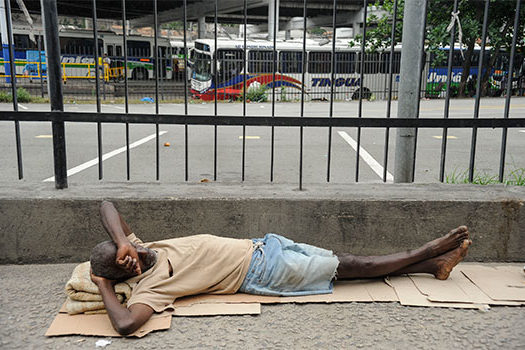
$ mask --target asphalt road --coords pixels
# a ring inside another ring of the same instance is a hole
[[[97,147],[97,123],[66,123],[67,160],[71,183],[98,182]],[[22,151],[25,181],[44,181],[53,177],[51,124],[41,122],[23,122],[21,126]],[[172,125],[160,125],[160,180],[164,182],[185,182],[185,126]],[[188,126],[188,182],[197,182],[204,179],[213,180],[214,164],[214,126]],[[130,141],[133,147],[130,153],[131,181],[143,182],[156,181],[155,125],[130,125]],[[271,150],[271,127],[246,127],[245,182],[270,182]],[[299,183],[299,128],[277,127],[275,131],[274,166],[274,181],[281,183]],[[217,137],[218,181],[240,183],[242,171],[242,127],[220,126]],[[327,176],[328,142],[328,130],[324,128],[304,128],[303,183],[325,183]],[[336,183],[355,182],[356,152],[352,145],[357,137],[356,128],[334,128],[332,137],[330,181]],[[102,124],[103,181],[126,181],[125,125]],[[381,182],[385,148],[385,129],[362,128],[359,182]],[[415,182],[438,182],[442,129],[419,129]],[[498,175],[502,130],[478,129],[475,170],[486,178]],[[472,129],[449,129],[445,175],[459,178],[468,170]],[[14,122],[0,122],[0,181],[12,182],[18,180],[14,126]],[[525,168],[525,129],[508,130],[506,173]],[[505,100],[501,97],[481,100],[480,117],[503,117]],[[468,118],[474,115],[474,99],[451,100],[450,118]],[[444,100],[421,100],[421,117],[443,117]],[[362,117],[384,117],[386,113],[386,101],[363,102]],[[305,104],[305,116],[329,117],[330,104],[326,102],[311,102]],[[336,102],[333,109],[333,116],[358,116],[358,102]],[[300,116],[300,103],[276,103],[275,116]],[[247,104],[247,115],[270,116],[272,108],[271,103]],[[214,104],[188,104],[188,115],[214,115]],[[242,103],[219,103],[218,115],[242,115]],[[509,117],[522,117],[525,113],[525,98],[512,97]],[[390,130],[387,172],[393,175],[394,163],[395,130]],[[160,113],[176,114],[184,113],[184,104],[160,104]],[[130,113],[155,113],[154,104],[130,104]],[[65,106],[66,111],[96,111],[96,105],[70,104]],[[49,111],[49,106],[40,104],[21,104],[19,110]],[[123,113],[125,106],[117,104],[104,104],[101,111]],[[0,104],[0,110],[12,110],[12,104]],[[397,102],[392,103],[392,117],[396,116]],[[162,146],[167,142],[171,143],[169,147]]]
[[[113,342],[104,349],[112,350],[123,349],[390,349],[525,349],[525,335],[522,328],[525,323],[525,307],[493,307],[487,311],[463,309],[408,307],[402,306],[398,303],[333,303],[329,304],[303,304],[263,305],[261,315],[252,316],[174,317],[170,330],[152,333],[143,338],[104,338]],[[100,337],[70,336],[46,338],[44,334],[65,299],[64,286],[76,264],[57,264],[53,265],[0,265],[0,280],[2,284],[0,291],[0,349],[95,349],[95,343]]]

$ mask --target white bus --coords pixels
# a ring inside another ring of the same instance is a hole
[[[215,45],[213,39],[199,39],[194,42],[193,61],[193,70],[191,82],[192,95],[196,98],[207,100],[214,99],[216,89],[218,99],[235,99],[243,95],[243,82],[245,75],[247,88],[254,83],[267,89],[276,88],[276,100],[299,100],[303,88],[306,100],[329,100],[331,91],[331,85],[334,84],[334,99],[339,100],[350,100],[359,98],[361,82],[360,75],[360,48],[350,48],[347,42],[336,42],[334,75],[333,82],[331,73],[332,51],[332,43],[321,44],[312,40],[307,40],[306,51],[307,58],[304,85],[302,81],[302,42],[289,42],[280,41],[276,43],[277,64],[274,82],[273,75],[274,50],[272,41],[262,40],[248,40],[246,46],[247,57],[244,57],[244,40],[227,40],[221,39],[217,41],[217,70],[214,69],[214,59]],[[383,99],[387,94],[390,52],[366,53],[364,60],[363,98],[370,98],[373,94]],[[398,89],[401,47],[395,47],[393,64],[393,91]],[[266,94],[268,98],[272,99],[272,93],[270,89]]]
[[[93,42],[93,32],[89,30],[61,30],[59,34],[63,79],[81,79],[86,78],[91,79],[95,77],[95,50]],[[41,73],[45,77],[46,73],[44,47],[41,30],[34,31],[36,40],[41,40],[41,52],[42,68],[40,64],[37,43],[30,41],[29,29],[18,29],[14,28],[14,46],[17,75],[21,77],[38,78]],[[155,59],[154,38],[129,34],[127,38],[128,70],[128,79],[145,80],[154,78],[153,64]],[[124,69],[123,36],[113,32],[99,31],[98,47],[99,59],[99,64],[105,75],[106,79],[123,80]],[[165,79],[173,79],[174,58],[169,40],[159,36],[158,41],[160,69],[159,77]],[[4,76],[6,71],[5,66],[8,61],[3,59],[3,53],[0,53],[0,76]],[[104,61],[104,54],[107,54],[108,60]],[[108,61],[108,65],[103,64]]]

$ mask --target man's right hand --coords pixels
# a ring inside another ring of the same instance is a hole
[[[135,273],[140,276],[141,272],[141,268],[140,267],[138,254],[136,248],[130,243],[128,244],[124,244],[119,247],[116,254],[116,264],[123,269],[130,273]]]

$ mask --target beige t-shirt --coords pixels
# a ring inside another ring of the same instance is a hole
[[[171,307],[176,298],[191,295],[204,293],[217,294],[231,294],[236,292],[240,287],[247,273],[253,252],[253,245],[251,240],[245,239],[224,238],[211,235],[197,235],[148,243],[144,243],[133,234],[129,234],[128,238],[131,242],[142,245],[157,252],[157,261],[154,266],[142,274],[127,280],[132,286],[132,294],[127,306],[137,303],[147,304],[157,312],[161,312]],[[171,277],[169,270],[170,264],[173,271]]]

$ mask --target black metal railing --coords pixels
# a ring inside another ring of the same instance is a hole
[[[355,169],[355,182],[360,180],[359,167],[361,136],[361,128],[385,128],[383,171],[383,182],[387,181],[390,128],[416,128],[416,141],[418,128],[442,128],[439,180],[443,183],[446,161],[448,128],[468,128],[473,130],[470,146],[469,181],[473,181],[478,128],[502,128],[500,153],[499,182],[504,178],[508,128],[525,127],[525,118],[509,118],[510,104],[512,94],[517,40],[524,35],[518,32],[520,20],[521,0],[516,0],[513,39],[508,66],[504,118],[478,118],[481,94],[481,76],[476,80],[475,104],[472,118],[449,118],[451,91],[453,50],[449,49],[446,88],[438,92],[445,95],[445,105],[443,118],[391,118],[392,99],[397,93],[395,78],[400,66],[396,59],[396,48],[395,31],[398,14],[398,0],[394,1],[391,44],[375,61],[366,59],[367,16],[368,0],[363,0],[363,17],[362,36],[363,44],[351,62],[354,75],[358,73],[360,85],[353,93],[358,102],[357,117],[334,117],[334,101],[339,100],[336,88],[336,76],[345,56],[337,55],[336,38],[338,2],[333,0],[332,15],[332,43],[329,57],[330,75],[328,116],[305,117],[305,75],[313,61],[308,61],[307,42],[307,25],[308,3],[303,1],[303,24],[302,47],[297,51],[301,58],[297,73],[301,75],[301,88],[294,97],[300,104],[300,116],[275,116],[277,69],[284,64],[277,51],[277,34],[268,39],[272,53],[265,56],[272,60],[264,63],[272,70],[271,117],[250,116],[247,112],[247,74],[242,74],[241,91],[236,97],[242,99],[242,116],[218,115],[218,100],[225,90],[219,91],[217,79],[222,79],[218,72],[217,45],[219,9],[218,0],[214,1],[213,21],[214,29],[214,46],[213,57],[208,63],[216,73],[211,80],[216,88],[213,92],[214,110],[213,116],[188,114],[189,83],[185,71],[183,80],[184,114],[160,114],[159,105],[161,96],[162,59],[159,55],[159,30],[157,1],[153,0],[154,53],[152,62],[153,66],[155,114],[149,115],[131,114],[129,110],[129,98],[126,0],[121,0],[123,34],[122,39],[123,51],[122,60],[125,113],[101,113],[100,81],[106,84],[100,77],[99,60],[101,53],[97,44],[99,36],[97,32],[97,1],[92,0],[92,10],[96,112],[64,112],[59,37],[56,27],[58,15],[55,0],[42,0],[42,14],[45,19],[45,27],[47,54],[47,84],[49,84],[51,112],[31,112],[18,110],[15,60],[10,60],[11,88],[13,99],[13,112],[2,112],[0,120],[14,121],[19,180],[24,177],[20,133],[20,122],[36,121],[52,123],[56,188],[67,188],[67,167],[66,163],[65,122],[84,122],[97,123],[98,165],[98,177],[103,180],[103,150],[102,129],[104,123],[120,123],[126,125],[126,175],[130,181],[130,149],[129,124],[155,124],[155,145],[156,181],[160,180],[159,124],[184,124],[184,180],[189,181],[189,127],[193,125],[205,125],[214,126],[213,177],[217,181],[217,158],[218,127],[228,125],[242,126],[241,182],[245,180],[246,157],[246,126],[271,126],[270,161],[270,182],[274,181],[275,127],[296,127],[300,129],[298,178],[299,188],[303,188],[303,152],[304,142],[303,127],[324,127],[328,130],[327,144],[326,182],[331,180],[332,127],[357,127],[357,141]],[[363,100],[373,92],[383,93],[387,103],[386,115],[382,118],[363,118]],[[364,82],[366,70],[388,71],[382,78],[386,89],[375,91],[365,91]],[[247,32],[249,1],[243,0],[243,25],[242,66],[249,67]],[[182,16],[184,39],[184,68],[189,67],[187,28],[187,0],[182,1]],[[5,3],[6,17],[8,32],[10,57],[14,57],[10,0],[0,0]],[[485,0],[484,17],[481,39],[481,53],[485,51],[490,1]],[[427,68],[415,73],[419,75],[420,97],[428,96],[427,81],[428,63]],[[484,66],[484,54],[479,54],[478,71],[480,76]],[[450,35],[450,48],[455,47],[455,23]],[[273,34],[277,31],[277,7],[274,6]],[[458,0],[454,0],[454,13],[458,7]],[[423,61],[425,55],[423,51],[419,53]],[[415,153],[412,168],[416,168]]]

